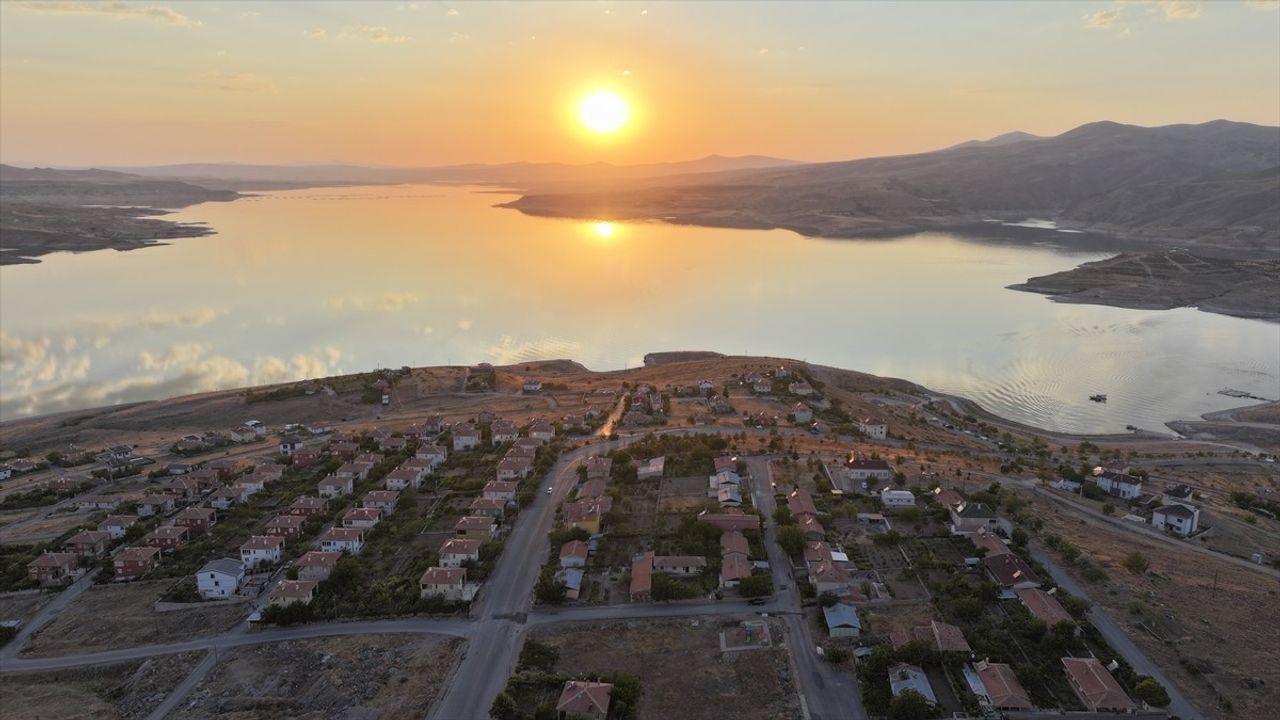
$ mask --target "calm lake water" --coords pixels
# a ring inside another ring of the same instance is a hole
[[[510,197],[462,188],[413,186],[297,190],[187,208],[174,219],[209,223],[219,234],[127,253],[111,251],[47,256],[41,264],[0,268],[0,326],[3,330],[0,407],[5,418],[381,367],[573,358],[596,370],[636,366],[649,351],[685,349],[784,356],[901,378],[965,396],[1006,417],[1065,431],[1123,431],[1127,424],[1164,431],[1163,422],[1241,404],[1215,393],[1229,387],[1273,398],[1280,393],[1280,326],[1189,310],[1145,311],[1057,303],[1003,286],[1106,256],[1076,248],[1081,236],[1034,229],[1042,244],[1017,246],[934,233],[893,240],[841,241],[810,239],[786,232],[539,219],[491,206]],[[1105,406],[1087,401],[1097,391],[1110,395]]]

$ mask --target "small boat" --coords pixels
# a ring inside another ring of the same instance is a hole
[[[1103,403],[1107,402],[1107,394],[1094,394],[1089,396],[1089,400],[1096,402]]]

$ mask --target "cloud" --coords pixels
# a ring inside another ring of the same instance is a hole
[[[1247,0],[1247,6],[1252,9],[1264,11],[1280,11],[1280,0]]]
[[[261,13],[256,11],[246,11],[239,13],[238,18],[243,20],[248,19],[253,19],[261,16]]]
[[[201,24],[166,6],[135,6],[125,2],[85,2],[74,0],[48,1],[25,0],[14,4],[18,7],[29,12],[54,15],[75,15],[111,17],[119,20],[130,19],[146,19],[177,26],[197,26]]]
[[[1120,10],[1113,8],[1099,10],[1085,15],[1083,17],[1086,28],[1095,29],[1109,29],[1116,25],[1120,18]]]
[[[237,92],[274,92],[276,87],[273,81],[268,78],[256,75],[244,73],[209,73],[192,78],[195,84],[206,88],[224,91]]]
[[[254,384],[271,384],[330,376],[338,373],[337,364],[342,354],[335,348],[330,347],[317,354],[295,354],[289,361],[273,356],[260,357],[255,361],[252,378]]]
[[[225,311],[204,307],[182,313],[168,313],[150,312],[143,316],[137,324],[141,327],[152,330],[157,330],[175,328],[197,328],[208,324],[225,314]]]
[[[452,17],[456,17],[460,16],[460,12],[455,8],[451,8],[447,10],[446,15]]]
[[[468,33],[452,32],[450,36],[449,42],[454,43],[466,42],[471,40],[471,36]]]
[[[328,39],[328,34],[325,29],[316,27],[304,30],[303,35],[311,39],[323,41]]]
[[[1173,20],[1184,20],[1195,19],[1200,16],[1202,8],[1200,3],[1190,0],[1161,0],[1159,7],[1163,12],[1166,19]]]
[[[471,329],[473,325],[472,321],[468,319],[459,319],[457,322],[457,326],[459,330],[466,331]]]
[[[149,371],[167,371],[176,367],[188,365],[204,356],[210,349],[208,345],[197,343],[182,343],[171,346],[169,350],[162,353],[155,353],[144,351],[139,353],[139,369]]]
[[[508,365],[537,360],[556,359],[580,357],[584,347],[579,342],[554,339],[545,339],[533,341],[517,342],[510,336],[504,336],[498,345],[489,347],[487,353],[490,362],[496,365]]]
[[[354,295],[334,296],[327,299],[324,305],[335,310],[342,310],[351,309],[357,311],[370,311],[380,313],[393,313],[402,311],[409,306],[421,302],[421,298],[415,294],[395,292],[387,292],[380,296],[370,297]]]
[[[409,41],[411,37],[394,33],[385,26],[358,25],[346,28],[343,32],[344,36],[362,37],[372,42],[380,44],[401,43]]]

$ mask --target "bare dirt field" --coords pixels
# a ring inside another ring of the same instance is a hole
[[[57,596],[52,592],[34,591],[22,591],[0,594],[0,621],[11,620],[19,620],[26,621],[32,617],[45,605]]]
[[[462,652],[463,640],[424,636],[370,635],[364,636],[302,640],[238,648],[226,654],[211,674],[200,684],[173,717],[188,720],[220,719],[241,720],[272,719],[284,717],[323,720],[329,718],[379,718],[385,720],[424,718],[449,678]]]
[[[42,673],[6,676],[0,684],[0,707],[8,720],[39,720],[51,718],[70,720],[86,719],[143,718],[150,714],[196,665],[200,658],[199,652],[158,657],[136,662]]]
[[[0,528],[0,543],[27,543],[44,541],[55,538],[79,526],[103,516],[85,512],[57,512],[47,517],[37,517],[48,511],[48,508],[40,508],[27,514],[27,518],[21,518]]]
[[[724,624],[735,626],[741,618],[723,618],[594,623],[537,631],[531,637],[556,648],[561,653],[557,670],[570,674],[621,671],[639,676],[643,690],[639,708],[640,720],[666,720],[670,718],[735,718],[739,720],[777,720],[800,717],[798,698],[782,639],[785,631],[779,623],[770,628],[776,648],[735,652],[727,659],[720,658],[720,632]]]
[[[1100,522],[1069,514],[1039,498],[1030,498],[1034,512],[1045,520],[1045,532],[1055,532],[1081,549],[1084,555],[1105,568],[1109,580],[1088,586],[1093,600],[1105,607],[1155,663],[1209,716],[1260,719],[1274,717],[1274,708],[1280,705],[1280,631],[1273,620],[1280,603],[1280,585],[1272,578],[1203,555],[1121,531]],[[1137,576],[1122,566],[1123,557],[1137,550],[1150,560],[1150,572]],[[1232,702],[1230,710],[1220,704],[1219,694]]]
[[[158,613],[152,608],[159,595],[173,580],[95,586],[86,591],[59,614],[55,620],[35,635],[24,652],[26,656],[49,656],[78,652],[88,652],[189,639],[217,634],[226,631],[242,618],[246,611],[244,605],[193,605],[193,609]]]

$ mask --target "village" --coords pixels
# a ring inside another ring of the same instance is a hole
[[[1156,589],[1183,556],[1214,569],[1214,592],[1256,584],[1237,598],[1241,613],[1275,602],[1280,501],[1273,455],[1165,440],[1061,442],[984,416],[906,383],[766,358],[655,358],[647,369],[595,374],[570,363],[391,370],[207,398],[230,426],[87,431],[95,419],[24,434],[20,456],[7,429],[0,478],[1,671],[30,683],[5,690],[9,701],[52,681],[39,673],[106,662],[104,654],[140,645],[139,658],[294,639],[304,629],[356,627],[459,638],[487,653],[454,652],[437,685],[422,690],[418,716],[656,718],[672,711],[663,698],[699,677],[740,699],[723,706],[748,717],[885,718],[1104,716],[1211,717],[1229,705],[1244,718],[1280,689],[1262,674],[1226,681],[1233,668],[1168,649],[1175,632],[1190,633]],[[212,661],[191,667],[182,692],[162,693],[138,718],[208,707],[221,675]],[[618,654],[653,645],[656,651],[716,659],[723,672],[695,664],[682,675]],[[1105,557],[1086,543],[1111,536],[1123,550]],[[611,654],[584,641],[593,633],[620,638]],[[751,694],[752,687],[772,687],[777,701]]]

